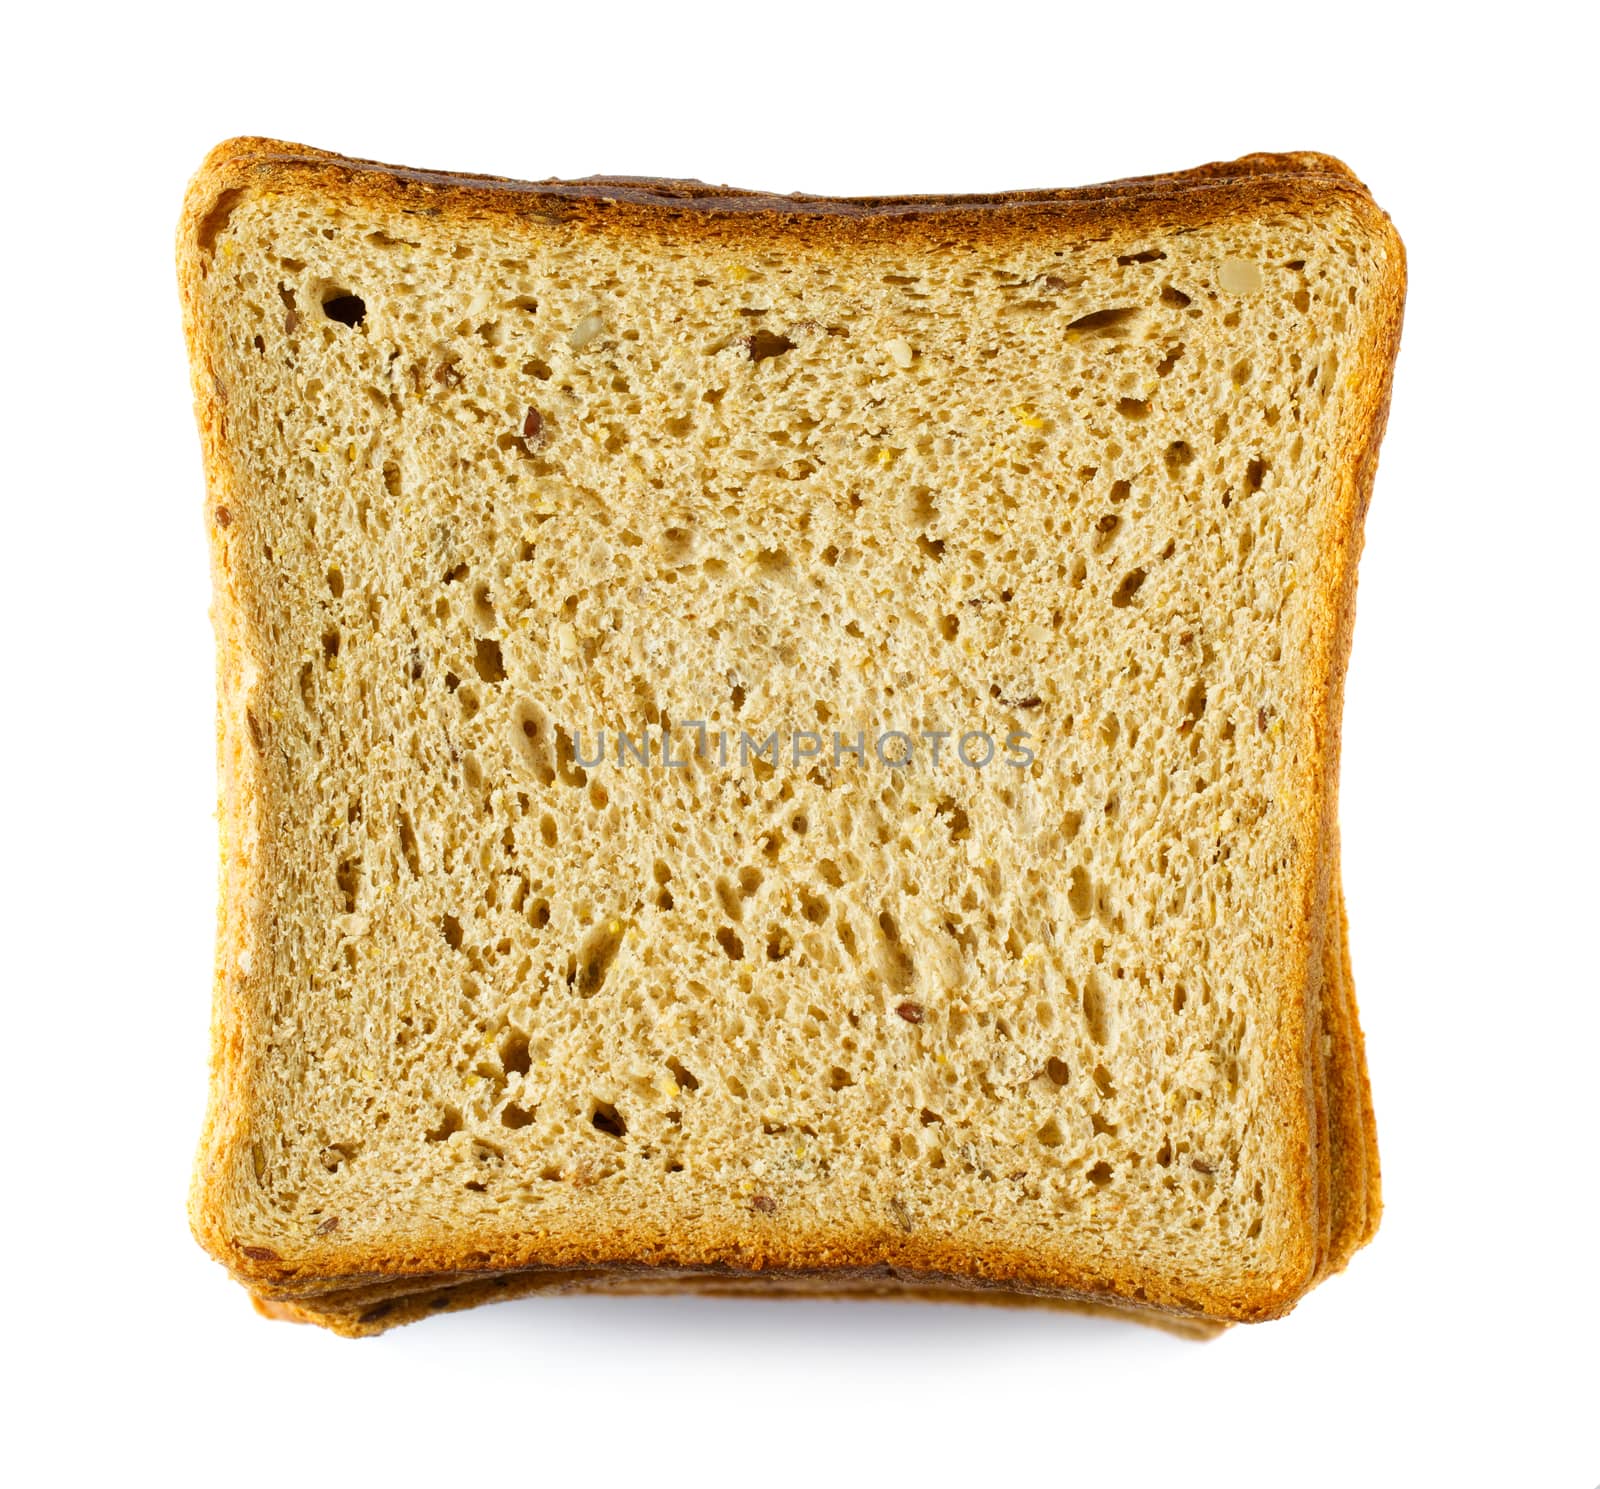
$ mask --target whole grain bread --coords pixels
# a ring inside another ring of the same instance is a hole
[[[401,170],[252,139],[213,151],[185,203],[179,262],[206,462],[218,638],[224,856],[211,1101],[192,1205],[200,1239],[257,1293],[309,1313],[378,1290],[514,1286],[546,1274],[1006,1288],[1239,1320],[1279,1314],[1368,1234],[1377,1210],[1369,1099],[1348,987],[1333,830],[1339,705],[1361,531],[1388,394],[1405,278],[1398,238],[1357,181],[1326,156],[1270,157],[1082,191],[850,202],[740,194],[690,183],[513,183]],[[656,738],[656,765],[590,754],[600,731]],[[950,742],[962,736],[1023,744],[976,768]]]

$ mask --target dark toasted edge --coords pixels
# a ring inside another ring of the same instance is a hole
[[[1325,1276],[1342,1270],[1354,1254],[1370,1237],[1374,1178],[1371,1151],[1365,1128],[1362,1090],[1366,1081],[1363,1046],[1355,1008],[1347,950],[1340,930],[1344,917],[1343,894],[1337,883],[1330,913],[1325,955],[1336,995],[1329,1002],[1325,1024],[1329,1041],[1330,1131],[1329,1160],[1333,1197],[1329,1250],[1324,1269]]]
[[[1407,269],[1404,245],[1388,217],[1368,201],[1368,223],[1386,250],[1388,274],[1371,286],[1376,297],[1355,367],[1340,370],[1360,394],[1337,462],[1342,478],[1341,500],[1317,589],[1322,598],[1320,635],[1324,648],[1312,674],[1323,679],[1321,699],[1311,711],[1306,747],[1313,763],[1312,792],[1301,819],[1321,848],[1313,860],[1322,878],[1307,884],[1308,897],[1321,909],[1314,945],[1337,943],[1343,1037],[1338,1043],[1346,1059],[1330,1073],[1341,1089],[1338,1107],[1343,1114],[1345,1163],[1354,1164],[1358,1148],[1363,1196],[1359,1227],[1353,1210],[1333,1244],[1332,1269],[1338,1271],[1375,1232],[1380,1209],[1378,1160],[1364,1045],[1354,998],[1340,862],[1337,803],[1345,680],[1352,647],[1357,591],[1357,567],[1364,540],[1364,524],[1374,488],[1379,449],[1390,411],[1407,287]],[[1351,1115],[1352,1097],[1360,1112],[1359,1120]]]
[[[252,191],[302,191],[473,221],[497,214],[563,216],[604,231],[722,231],[752,239],[822,227],[821,243],[888,232],[900,241],[919,231],[944,242],[956,228],[987,235],[1096,227],[1105,236],[1347,198],[1380,234],[1394,232],[1351,173],[1324,156],[1263,157],[1093,188],[987,197],[865,199],[779,198],[723,190],[690,197],[614,183],[522,183],[386,167],[265,140],[238,140],[217,147],[190,188],[179,230],[179,276],[208,484],[208,512],[241,501],[228,461],[224,402],[209,363],[201,291],[219,214]],[[642,1254],[676,1262],[762,1269],[779,1264],[834,1272],[854,1264],[887,1264],[935,1282],[1032,1289],[1071,1297],[1118,1295],[1230,1319],[1266,1318],[1286,1311],[1318,1275],[1325,1205],[1319,1202],[1312,1031],[1306,1001],[1285,997],[1277,1039],[1288,1052],[1284,1089],[1270,1089],[1264,1109],[1283,1135],[1286,1168],[1297,1175],[1303,1232],[1274,1271],[1238,1285],[1177,1284],[1149,1268],[1071,1265],[1041,1268],[1037,1260],[1000,1248],[977,1259],[955,1245],[887,1244],[878,1233],[827,1237],[820,1245],[731,1243],[680,1256],[627,1231],[579,1242],[526,1236],[485,1258],[491,1267],[638,1262]],[[202,1244],[247,1284],[295,1286],[314,1279],[457,1271],[463,1244],[451,1240],[397,1260],[394,1247],[295,1263],[247,1243],[230,1224],[229,1188],[246,1125],[252,1054],[243,1033],[263,993],[261,972],[239,975],[237,951],[261,925],[254,885],[272,880],[274,845],[264,833],[249,871],[225,854],[220,900],[211,1097],[191,1194],[191,1221]],[[1349,643],[1347,605],[1335,601],[1326,617],[1328,686],[1307,801],[1297,804],[1305,831],[1300,919],[1294,929],[1300,975],[1285,977],[1285,986],[1309,984],[1326,914],[1326,842],[1332,779],[1325,726],[1331,716],[1336,752],[1338,704]],[[1338,522],[1333,594],[1353,598],[1353,561],[1383,419],[1403,297],[1402,268],[1394,313],[1371,339],[1369,397],[1352,423],[1350,449],[1357,470]],[[251,753],[241,720],[219,708],[218,740],[224,840],[237,839],[241,823],[272,819],[262,799],[272,783]],[[233,585],[225,529],[211,522],[220,699],[251,664],[249,634],[260,619]]]
[[[1139,1324],[1199,1342],[1216,1338],[1230,1326],[1210,1319],[1188,1318],[1129,1305],[958,1287],[942,1287],[871,1276],[815,1278],[771,1278],[696,1276],[666,1278],[630,1273],[587,1276],[569,1273],[561,1276],[518,1276],[458,1282],[353,1308],[333,1307],[321,1302],[289,1302],[251,1295],[253,1306],[262,1316],[290,1323],[316,1324],[349,1339],[364,1339],[422,1319],[533,1295],[608,1294],[618,1297],[654,1297],[691,1292],[705,1297],[743,1297],[749,1299],[875,1300],[882,1302],[977,1303],[1003,1308],[1036,1308]]]
[[[899,242],[944,241],[965,228],[991,237],[1013,224],[1034,228],[1041,223],[1133,227],[1169,222],[1176,207],[1185,223],[1208,222],[1276,207],[1298,208],[1338,195],[1371,202],[1365,188],[1342,161],[1312,152],[1255,155],[1178,171],[1075,188],[1005,191],[991,194],[843,197],[752,191],[685,180],[615,177],[530,182],[501,177],[402,167],[257,137],[226,140],[210,152],[189,187],[179,231],[179,261],[203,260],[232,207],[250,193],[294,193],[429,216],[454,215],[471,221],[506,216],[637,233],[682,229],[754,241],[802,230],[824,242],[855,236],[888,236]]]
[[[1348,917],[1342,893],[1339,908],[1339,935],[1348,1009],[1347,1032],[1359,1106],[1359,1131],[1363,1155],[1365,1179],[1364,1223],[1352,1246],[1353,1250],[1370,1243],[1379,1228],[1383,1209],[1380,1159],[1374,1101],[1365,1051],[1365,1040],[1351,967]]]

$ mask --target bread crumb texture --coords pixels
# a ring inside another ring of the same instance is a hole
[[[1393,277],[1397,246],[1351,196],[1165,228],[1145,214],[1083,230],[832,232],[801,219],[751,215],[725,231],[685,213],[622,229],[597,214],[427,212],[404,195],[237,190],[198,232],[192,310],[212,452],[210,517],[220,593],[226,850],[218,1080],[229,1092],[203,1156],[202,1190],[230,1260],[336,1275],[386,1255],[399,1267],[531,1259],[924,1264],[960,1255],[972,1274],[1067,1278],[1187,1307],[1275,1276],[1304,1219],[1304,1167],[1273,1092],[1303,1094],[1309,879],[1327,674],[1329,554],[1342,553],[1373,286]],[[671,733],[681,769],[593,756],[598,731]],[[955,747],[964,731],[1026,738],[1031,762],[970,766]],[[715,730],[782,738],[776,756],[717,761]],[[886,764],[869,741],[887,729],[912,738],[910,764]],[[865,758],[831,747],[866,731]],[[800,730],[826,743],[794,760]]]

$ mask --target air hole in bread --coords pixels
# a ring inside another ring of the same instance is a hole
[[[952,842],[960,842],[968,840],[971,836],[971,827],[969,813],[947,796],[941,798],[935,809],[936,815],[946,818],[947,829]]]
[[[474,664],[480,678],[487,683],[497,683],[504,680],[506,675],[500,643],[491,638],[478,638],[475,647]]]
[[[345,326],[352,327],[360,325],[365,319],[367,308],[363,299],[344,290],[334,290],[325,294],[322,303],[322,309],[327,318]]]
[[[456,1107],[447,1107],[442,1111],[438,1124],[424,1134],[428,1142],[442,1142],[463,1128],[462,1113]]]
[[[421,867],[419,850],[412,822],[409,814],[401,812],[398,825],[398,834],[402,857],[412,877],[418,879],[421,875]]]
[[[735,922],[742,920],[743,910],[742,897],[727,878],[719,877],[714,883],[714,891],[728,919]]]
[[[359,880],[359,860],[345,859],[339,863],[336,872],[336,882],[343,898],[345,913],[351,913],[355,911],[357,904],[357,891]]]
[[[612,919],[602,922],[586,939],[580,951],[576,975],[575,987],[581,997],[589,998],[599,992],[622,945],[624,929],[620,921]]]
[[[1130,324],[1139,313],[1138,307],[1114,307],[1094,311],[1069,322],[1065,330],[1071,335],[1091,335],[1111,337],[1127,336],[1132,328]]]
[[[626,1136],[627,1128],[625,1121],[615,1106],[597,1100],[593,1106],[590,1117],[590,1123],[595,1129],[612,1137],[620,1139]]]
[[[1110,1011],[1107,994],[1097,973],[1091,970],[1084,979],[1081,997],[1081,1005],[1088,1036],[1095,1045],[1103,1046],[1107,1043],[1110,1032]]]
[[[1113,594],[1112,604],[1117,607],[1126,607],[1132,602],[1146,578],[1146,571],[1142,568],[1136,568],[1123,577]]]
[[[510,1031],[501,1043],[499,1057],[502,1069],[506,1075],[526,1075],[531,1067],[531,1059],[529,1042],[526,1036],[516,1031]]]
[[[751,360],[756,363],[783,355],[794,348],[795,343],[786,336],[776,334],[762,329],[745,339],[745,343]]]
[[[556,780],[556,771],[552,761],[553,730],[543,710],[534,703],[522,703],[513,712],[513,738],[519,758],[541,786],[550,786]]]
[[[1087,872],[1081,864],[1073,868],[1069,876],[1068,891],[1068,903],[1074,915],[1080,920],[1087,919],[1092,910],[1093,898],[1091,883]]]

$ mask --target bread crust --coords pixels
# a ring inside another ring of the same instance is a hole
[[[1350,1242],[1352,1252],[1370,1242],[1379,1227],[1383,1208],[1381,1174],[1374,1101],[1365,1055],[1365,1038],[1361,1026],[1351,967],[1349,943],[1349,922],[1342,894],[1339,903],[1339,934],[1348,1016],[1347,1034],[1349,1058],[1354,1075],[1359,1111],[1356,1126],[1359,1132],[1365,1188],[1365,1198],[1362,1227]]]
[[[690,1293],[708,1297],[845,1300],[867,1298],[884,1301],[984,1304],[997,1307],[1040,1308],[1142,1324],[1194,1341],[1211,1340],[1231,1327],[1226,1323],[1119,1304],[953,1287],[921,1286],[878,1277],[763,1277],[729,1274],[717,1278],[684,1274],[653,1277],[635,1272],[535,1276],[513,1274],[497,1279],[465,1282],[383,1300],[352,1312],[333,1311],[326,1306],[268,1299],[252,1294],[252,1306],[264,1317],[284,1322],[317,1324],[347,1338],[371,1337],[407,1323],[492,1302],[546,1294],[602,1293],[618,1296],[656,1296]]]
[[[300,1293],[405,1277],[649,1266],[780,1277],[889,1276],[916,1286],[995,1288],[1065,1299],[1126,1299],[1179,1313],[1233,1320],[1267,1319],[1287,1311],[1319,1274],[1330,1244],[1326,1141],[1318,1129],[1320,1073],[1313,994],[1329,924],[1339,716],[1353,620],[1356,560],[1388,405],[1405,288],[1403,251],[1390,223],[1349,170],[1325,155],[1264,156],[1085,188],[976,196],[843,199],[745,192],[678,181],[523,182],[387,166],[264,139],[239,139],[213,149],[190,188],[179,228],[178,268],[206,473],[218,654],[220,816],[223,842],[213,1023],[211,1096],[191,1193],[191,1219],[199,1241],[243,1282],[262,1292]],[[1284,1173],[1295,1183],[1293,1232],[1278,1267],[1229,1286],[1179,1281],[1131,1260],[1060,1262],[1000,1247],[975,1257],[952,1243],[862,1229],[821,1235],[717,1238],[692,1245],[621,1223],[607,1235],[527,1235],[466,1249],[450,1239],[402,1248],[331,1246],[323,1253],[287,1258],[240,1231],[234,1220],[256,1057],[246,1033],[269,991],[255,947],[266,938],[257,886],[273,882],[278,848],[264,826],[276,819],[273,784],[251,744],[247,698],[262,650],[251,643],[264,622],[253,598],[234,582],[227,513],[247,500],[228,457],[226,395],[211,366],[203,284],[213,246],[231,211],[249,194],[310,195],[473,222],[506,217],[574,223],[584,230],[650,239],[692,232],[740,243],[804,242],[818,250],[886,240],[1005,242],[1042,229],[1134,237],[1153,230],[1344,202],[1386,248],[1387,268],[1352,377],[1358,394],[1339,457],[1340,497],[1316,590],[1319,598],[1311,639],[1312,666],[1322,684],[1297,746],[1307,770],[1289,810],[1301,852],[1281,981],[1308,994],[1284,999],[1274,1041],[1281,1071],[1261,1114],[1278,1134]]]

